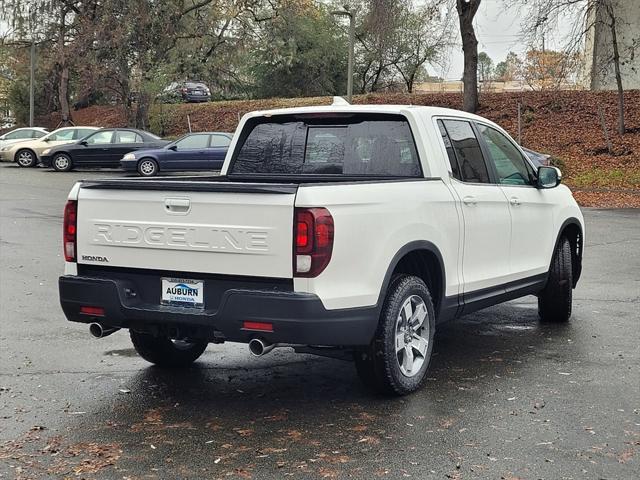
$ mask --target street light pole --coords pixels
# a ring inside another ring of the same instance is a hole
[[[354,52],[355,30],[355,16],[353,12],[349,11],[349,18],[350,22],[349,29],[349,45],[348,68],[347,97],[350,104],[352,103],[353,85]]]
[[[35,62],[35,41],[32,39],[30,54],[30,83],[29,96],[30,94],[29,103],[29,126],[32,127],[34,126],[34,84]]]
[[[355,13],[345,6],[343,10],[329,12],[334,15],[347,16],[349,17],[349,39],[348,62],[347,94],[347,101],[352,104],[353,86],[354,51],[355,33]]]

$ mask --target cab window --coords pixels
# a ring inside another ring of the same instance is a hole
[[[495,167],[498,178],[498,183],[508,185],[532,185],[534,182],[533,170],[528,165],[524,157],[516,147],[505,135],[496,129],[482,124],[477,124],[477,127],[489,151],[491,161]]]

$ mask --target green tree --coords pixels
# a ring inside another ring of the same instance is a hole
[[[493,65],[493,61],[486,52],[480,52],[478,55],[478,75],[480,80],[483,84],[488,83],[492,80],[493,76],[494,69]]]
[[[522,62],[516,53],[512,52],[509,52],[504,61],[499,62],[494,69],[494,75],[495,79],[505,82],[512,81],[520,77],[522,70]]]
[[[257,97],[330,95],[343,92],[346,81],[346,39],[325,7],[311,2],[287,2],[281,6],[276,17],[262,23],[260,34],[252,52],[254,60],[249,69],[254,82],[254,90]]]

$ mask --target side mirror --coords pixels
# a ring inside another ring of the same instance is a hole
[[[41,139],[45,142],[49,142],[50,140],[50,138],[46,137],[48,138],[45,138]]]
[[[172,145],[168,147],[169,150],[176,151],[178,150],[177,145]]]
[[[550,166],[540,166],[538,169],[537,188],[544,189],[553,188],[557,186],[561,183],[562,176],[561,172],[558,168]]]
[[[88,144],[89,143],[85,140],[81,140],[79,143],[80,145],[87,146]]]

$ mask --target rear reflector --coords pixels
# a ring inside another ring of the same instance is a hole
[[[104,308],[100,307],[90,306],[81,306],[80,309],[80,313],[85,315],[94,316],[104,317],[105,316],[105,312]]]
[[[77,227],[77,202],[73,200],[69,200],[65,205],[63,223],[63,249],[66,262],[76,262],[76,249]]]
[[[273,332],[273,323],[262,322],[244,321],[243,324],[243,330],[250,330],[266,332]]]

